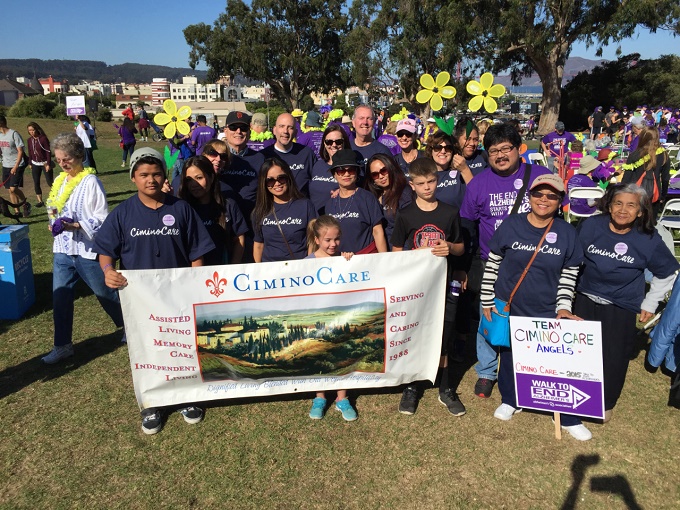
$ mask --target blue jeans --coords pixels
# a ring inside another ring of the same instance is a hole
[[[135,142],[131,144],[124,144],[123,148],[122,159],[123,163],[126,163],[128,158],[128,154],[131,158],[133,152],[134,152],[136,144],[136,142]]]
[[[111,318],[117,327],[123,327],[123,316],[117,291],[106,286],[103,273],[97,261],[55,252],[53,262],[53,309],[54,331],[54,346],[61,346],[71,344],[72,338],[74,303],[74,286],[81,277],[94,293],[105,311]]]
[[[490,345],[478,331],[477,333],[476,346],[478,363],[474,366],[479,378],[482,378],[492,380],[497,380],[498,358],[497,349]],[[480,318],[482,315],[482,306],[480,302]]]

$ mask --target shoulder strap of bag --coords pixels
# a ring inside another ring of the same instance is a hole
[[[516,214],[522,202],[528,186],[531,170],[531,164],[526,164],[524,173],[522,186],[518,193],[514,204],[510,214]]]
[[[295,257],[283,232],[278,219],[274,208],[272,208],[272,212],[276,221],[277,226],[282,237],[285,243],[289,253],[291,256],[291,260],[295,259]]]
[[[510,309],[510,304],[515,294],[526,275],[530,267],[534,261],[548,233],[554,222],[554,217],[548,225],[545,230],[530,260],[521,275],[511,294],[505,307],[504,308],[507,313]]]

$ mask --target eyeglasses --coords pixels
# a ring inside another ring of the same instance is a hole
[[[452,145],[445,144],[443,145],[439,145],[432,148],[433,152],[441,152],[450,153],[454,150]]]
[[[272,188],[278,183],[282,185],[286,185],[289,183],[289,179],[287,175],[285,174],[281,174],[276,177],[267,177],[265,181],[267,188]]]
[[[400,130],[402,131],[398,131],[396,134],[397,137],[412,137],[414,133],[404,130]]]
[[[231,125],[227,126],[228,129],[233,132],[240,131],[244,133],[248,132],[249,128],[247,125],[235,124],[236,125]]]
[[[530,195],[534,198],[539,199],[544,198],[544,197],[552,201],[556,201],[560,199],[560,196],[556,194],[550,193],[542,193],[539,191],[530,191]]]
[[[490,149],[487,151],[489,156],[495,156],[499,154],[499,153],[506,154],[510,153],[516,147],[512,146],[506,146],[496,149]]]
[[[379,170],[375,172],[370,172],[370,175],[373,180],[377,180],[380,176],[384,176],[388,175],[388,171],[386,167],[384,167]]]
[[[204,150],[202,155],[214,157],[219,157],[221,160],[226,161],[230,158],[228,153],[221,153],[215,150],[211,149],[207,150]]]
[[[349,166],[345,167],[338,167],[333,170],[334,174],[347,175],[345,174],[353,175],[357,173],[357,168],[352,166]]]
[[[335,145],[341,148],[344,144],[344,140],[345,139],[341,138],[339,139],[326,139],[325,138],[324,143],[327,147],[332,147],[330,146]]]

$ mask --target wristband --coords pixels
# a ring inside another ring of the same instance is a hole
[[[102,269],[103,272],[105,273],[107,269],[113,267],[113,264],[109,264],[105,265]]]

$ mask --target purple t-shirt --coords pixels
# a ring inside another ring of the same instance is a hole
[[[521,163],[517,171],[513,174],[505,177],[497,174],[488,167],[468,183],[461,208],[461,217],[471,221],[479,221],[479,241],[482,259],[487,260],[489,251],[488,243],[498,227],[509,214],[512,209],[516,199],[518,190],[522,187],[526,163]],[[525,195],[518,209],[519,213],[528,212],[530,208],[528,194],[529,188],[534,179],[540,175],[553,173],[546,168],[538,165],[532,165],[528,184]]]
[[[388,148],[393,156],[395,156],[401,152],[401,149],[398,143],[396,136],[388,134],[384,134],[379,137],[377,141],[379,142]]]
[[[216,138],[216,133],[215,129],[209,126],[196,126],[192,132],[191,137],[191,142],[194,148],[197,155],[201,155],[204,145],[209,141]]]
[[[322,141],[323,135],[323,131],[310,131],[300,134],[297,138],[297,142],[310,148],[314,153],[316,158],[320,158],[320,149]]]
[[[356,253],[370,245],[373,240],[373,227],[384,222],[382,210],[378,201],[371,193],[359,187],[354,194],[348,198],[341,198],[338,194],[336,198],[329,199],[325,207],[325,213],[334,217],[340,222],[342,232],[341,251]]]
[[[249,140],[247,143],[247,147],[252,150],[258,152],[263,150],[263,149],[272,145],[276,142],[275,138],[271,138],[263,141],[257,141]]]
[[[314,165],[315,159],[313,151],[308,147],[298,143],[294,142],[291,148],[288,152],[283,152],[277,149],[275,144],[263,149],[260,153],[266,158],[276,157],[284,161],[288,164],[293,175],[298,188],[305,196],[308,196],[308,188],[311,176],[311,172]]]
[[[330,165],[323,160],[319,160],[313,165],[311,179],[309,185],[309,197],[318,212],[322,209],[331,197],[331,191],[339,189],[336,179],[330,171]]]
[[[563,154],[567,152],[569,143],[576,141],[574,135],[569,132],[565,132],[560,134],[554,131],[544,136],[541,141],[547,146],[549,147],[550,152],[549,156],[553,157],[555,156],[559,156],[561,149]]]
[[[569,200],[568,193],[573,187],[596,187],[595,183],[591,178],[586,175],[580,174],[576,174],[571,177],[567,183],[567,194],[564,199],[562,205],[564,206],[568,204],[570,205],[570,210],[577,214],[593,214],[597,209],[596,205],[590,206],[587,199],[575,199]]]
[[[264,218],[260,228],[254,228],[254,242],[264,243],[262,262],[292,260],[288,247],[289,245],[295,259],[303,259],[307,254],[307,242],[306,231],[309,221],[317,217],[313,204],[307,199],[300,199],[282,204],[274,203],[274,210],[280,226],[280,231],[273,213]],[[280,235],[282,230],[286,240]]]

